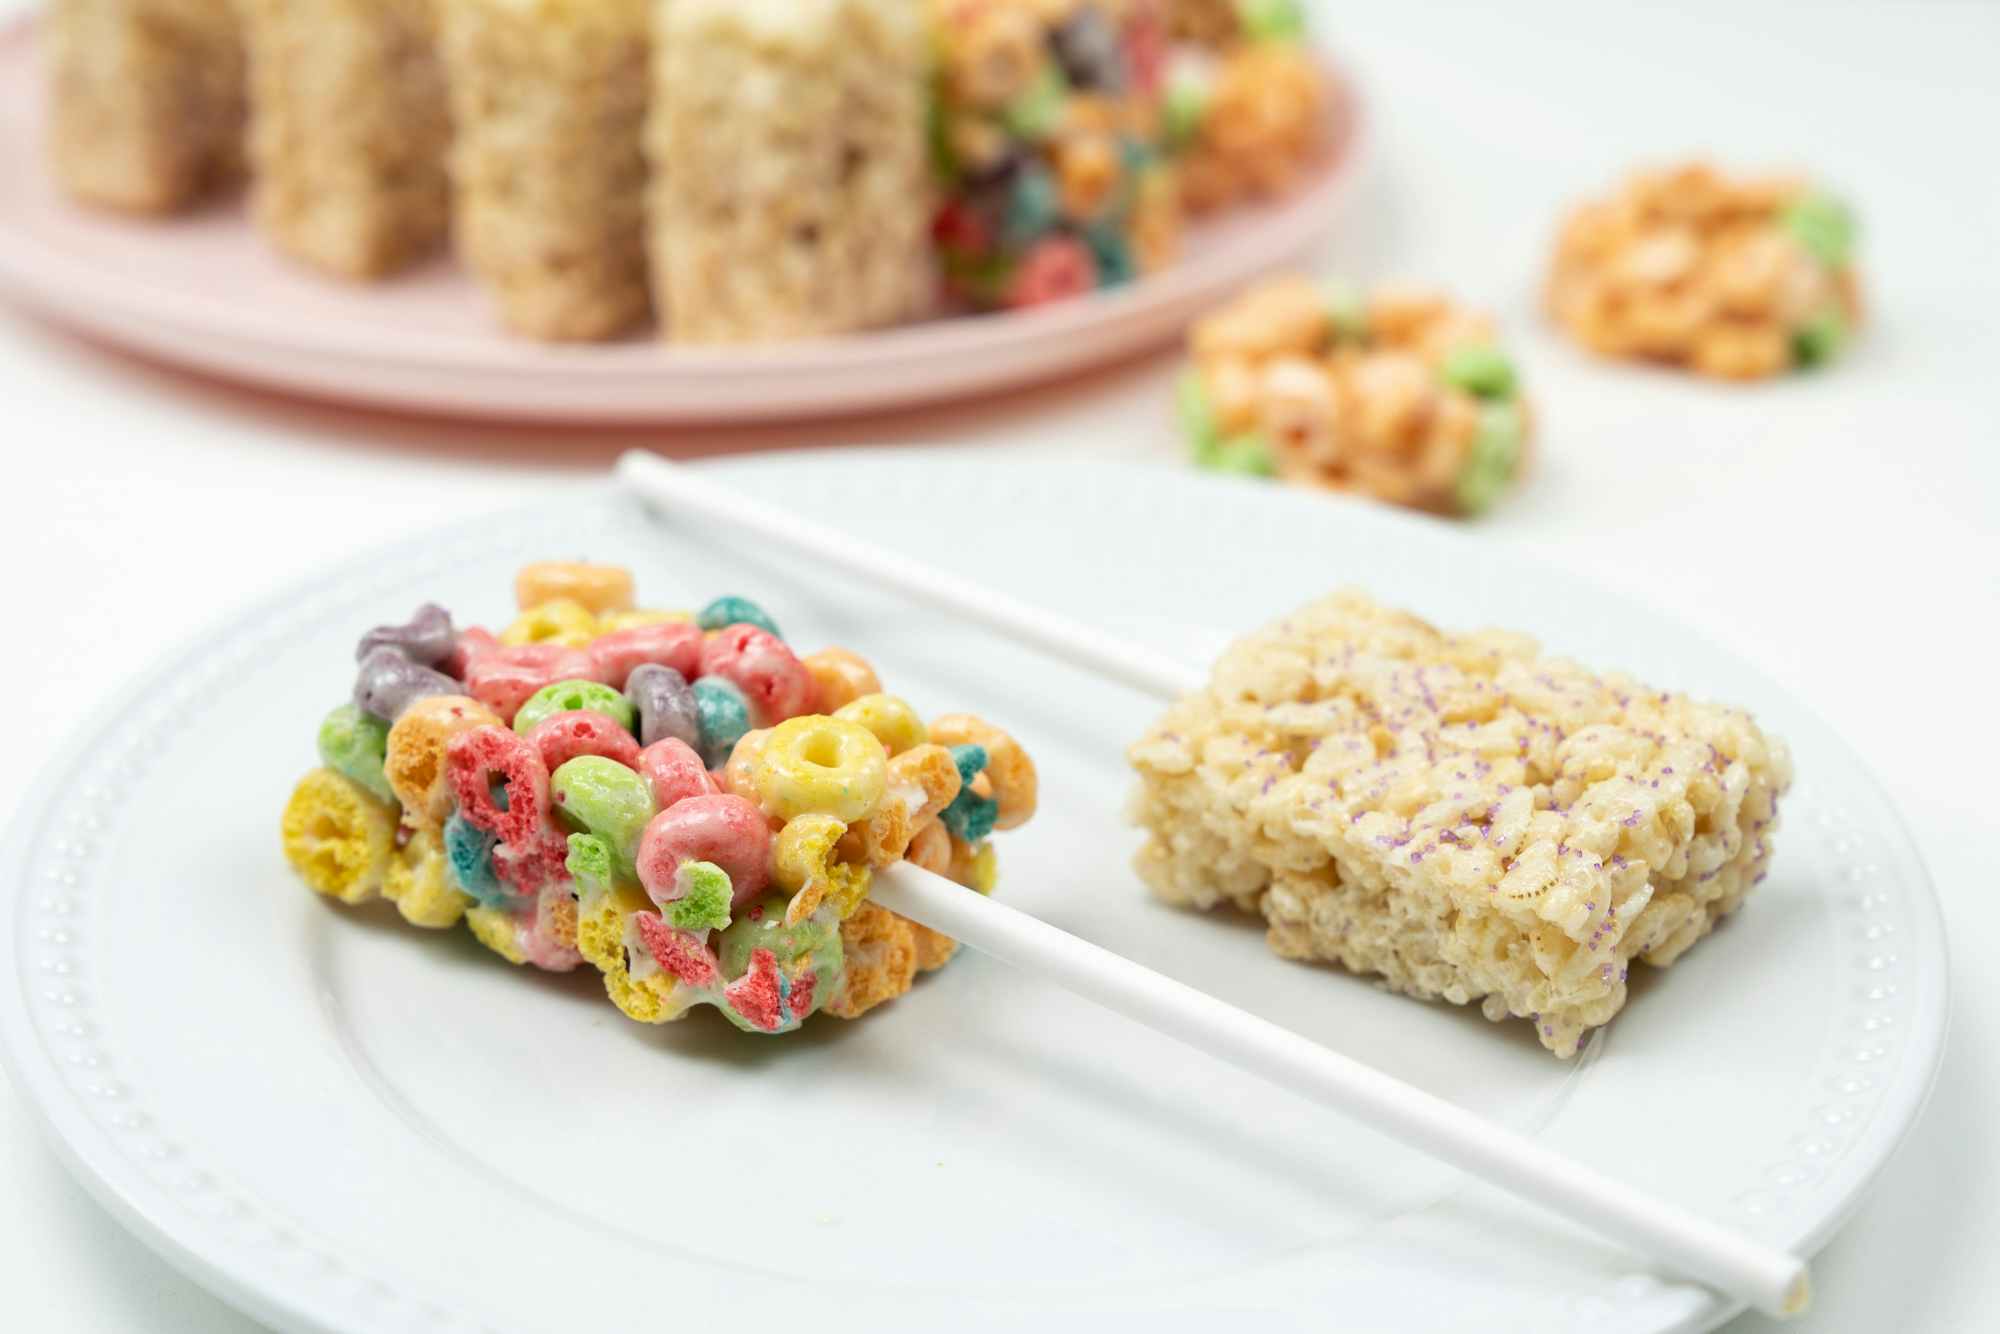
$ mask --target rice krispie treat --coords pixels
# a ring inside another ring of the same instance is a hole
[[[1432,293],[1379,290],[1367,296],[1295,275],[1266,280],[1194,326],[1190,340],[1194,365],[1180,383],[1180,412],[1198,466],[1264,475],[1446,514],[1471,515],[1486,509],[1521,473],[1530,423],[1512,362],[1499,348],[1493,321]]]
[[[1164,113],[1167,141],[1174,154],[1183,204],[1191,214],[1206,213],[1244,201],[1277,197],[1290,190],[1325,144],[1327,88],[1323,68],[1310,43],[1302,14],[1291,0],[1251,4],[1245,0],[1228,12],[1242,14],[1231,40],[1215,43],[1190,42],[1177,45],[1169,67]]]
[[[644,320],[650,307],[645,251],[646,168],[641,145],[649,82],[648,58],[652,0],[442,0],[442,43],[455,128],[451,157],[455,247],[496,302],[504,322],[516,332],[546,340],[591,340],[616,336]]]
[[[320,765],[298,782],[281,816],[284,855],[311,889],[348,905],[387,898],[412,925],[443,930],[463,922],[480,942],[510,962],[558,972],[593,964],[618,1008],[638,1021],[661,1024],[708,1004],[747,1032],[789,1032],[819,1010],[850,1019],[909,990],[916,976],[949,962],[957,942],[868,901],[872,872],[903,859],[987,894],[997,881],[991,835],[1026,823],[1038,802],[1036,769],[1012,737],[971,714],[942,715],[926,725],[904,699],[886,694],[869,663],[843,648],[796,656],[765,611],[742,597],[718,597],[697,613],[635,608],[632,575],[620,567],[559,562],[526,566],[515,581],[519,616],[496,636],[426,603],[406,623],[370,629],[357,645],[353,696],[326,715],[317,734]]]
[[[1728,178],[1703,163],[1635,174],[1615,195],[1576,208],[1561,229],[1548,288],[1548,305],[1555,319],[1585,346],[1604,355],[1673,363],[1719,378],[1754,379],[1822,364],[1839,352],[1862,315],[1853,261],[1855,221],[1844,203],[1795,176]]]
[[[434,0],[237,0],[249,56],[254,215],[260,227],[279,250],[327,272],[356,279],[383,276],[430,250],[445,238],[448,220],[447,153],[450,131],[444,83],[435,48]]]
[[[1133,813],[1148,835],[1136,868],[1160,898],[1205,909],[1227,904],[1265,916],[1271,948],[1285,958],[1335,962],[1413,997],[1480,1004],[1487,1017],[1532,1020],[1544,1046],[1563,1058],[1623,1007],[1632,960],[1667,967],[1737,906],[1767,872],[1779,798],[1791,783],[1789,753],[1744,713],[1541,655],[1533,639],[1501,631],[1449,634],[1349,590],[1308,606],[1236,643],[1217,664],[1207,689],[1178,701],[1128,753],[1141,778]]]
[[[1305,21],[1300,0],[1165,0],[1169,33],[1175,40],[1220,49],[1247,38],[1302,33]]]
[[[241,168],[244,100],[242,50],[231,0],[56,0],[45,21],[50,75],[50,154],[57,177],[72,196],[87,203],[144,213],[164,213],[186,206],[213,184],[234,175]]]
[[[658,0],[648,150],[653,170],[650,235],[655,300],[668,337],[681,342],[733,342],[834,334],[894,323],[926,308],[932,288],[928,226],[931,196],[925,144],[927,43],[923,0]]]
[[[935,228],[947,293],[973,308],[1029,306],[1126,281],[1169,262],[1179,247],[1179,191],[1161,145],[1160,98],[1165,51],[1164,19],[1156,0],[934,0],[939,51],[933,147],[943,193]]]

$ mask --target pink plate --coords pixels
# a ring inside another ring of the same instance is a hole
[[[1322,235],[1357,172],[1363,118],[1351,84],[1335,74],[1328,151],[1303,186],[1285,201],[1192,229],[1182,259],[1168,270],[1125,287],[1024,312],[941,319],[879,333],[751,347],[679,347],[642,340],[591,346],[547,346],[502,334],[468,275],[443,259],[386,284],[349,286],[290,267],[254,236],[239,200],[166,221],[134,220],[74,208],[41,169],[44,92],[32,19],[0,29],[0,158],[9,180],[0,194],[0,290],[66,324],[163,359],[231,378],[310,395],[410,410],[489,418],[662,423],[789,418],[907,406],[991,391],[1079,371],[1172,340],[1192,317],[1253,276],[1300,257]]]

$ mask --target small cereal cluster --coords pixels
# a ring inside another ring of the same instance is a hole
[[[327,714],[317,738],[322,766],[301,779],[282,814],[283,851],[309,887],[348,904],[385,897],[413,924],[443,929],[463,920],[478,940],[510,961],[561,972],[587,961],[602,970],[610,998],[631,1018],[662,1023],[706,1003],[748,1032],[789,1032],[818,1009],[851,1018],[908,990],[916,974],[947,963],[956,943],[867,901],[871,873],[903,858],[986,893],[995,886],[991,833],[1025,823],[1038,802],[1035,767],[1011,736],[971,714],[945,715],[926,725],[904,699],[884,693],[869,663],[843,648],[797,657],[759,606],[741,597],[719,597],[697,613],[635,609],[632,576],[620,567],[547,562],[520,571],[517,618],[498,634],[459,626],[436,604],[361,638],[353,697]]]
[[[1194,7],[1175,17],[1182,32],[1212,34],[1177,44],[1170,63],[1162,115],[1165,137],[1174,156],[1183,206],[1191,214],[1207,213],[1245,200],[1278,197],[1290,189],[1323,146],[1328,92],[1324,69],[1311,47],[1297,0],[1236,0],[1229,4]]]
[[[1127,281],[1170,260],[1179,244],[1180,206],[1177,185],[1160,147],[1160,97],[1166,52],[1165,27],[1158,0],[936,0],[940,54],[933,143],[944,196],[933,227],[946,288],[952,298],[978,308],[1030,306]]]
[[[1148,835],[1136,868],[1161,898],[1206,909],[1225,902],[1266,917],[1271,948],[1285,958],[1336,962],[1414,997],[1480,1004],[1488,1019],[1530,1018],[1546,1048],[1565,1058],[1624,1005],[1631,960],[1667,967],[1733,909],[1766,874],[1779,799],[1791,783],[1789,753],[1743,713],[1544,656],[1527,636],[1495,631],[1451,635],[1348,591],[1311,605],[1236,643],[1217,665],[1207,689],[1178,701],[1128,753],[1141,778],[1133,813]]]
[[[1616,195],[1576,208],[1560,232],[1547,294],[1551,313],[1578,341],[1599,354],[1684,365],[1704,375],[1752,380],[1825,363],[1842,349],[1861,316],[1859,286],[1852,262],[1856,225],[1844,203],[1797,178],[1776,176],[1731,180],[1703,163],[1635,174]]]
[[[1513,365],[1497,346],[1493,322],[1433,294],[1381,290],[1367,297],[1291,275],[1265,281],[1196,325],[1190,338],[1194,365],[1180,383],[1180,414],[1199,466],[1280,478],[1445,514],[1470,515],[1484,511],[1522,470],[1530,424]]]

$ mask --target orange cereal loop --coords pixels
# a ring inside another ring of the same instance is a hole
[[[916,958],[916,966],[919,972],[930,972],[941,968],[953,958],[958,948],[958,941],[934,929],[912,922]]]
[[[1723,378],[1752,379],[1774,375],[1790,364],[1789,340],[1783,331],[1771,325],[1718,323],[1706,328],[1694,339],[1689,362],[1696,370]]]
[[[412,824],[439,826],[451,813],[454,801],[447,777],[446,752],[450,741],[459,734],[483,726],[504,726],[499,717],[478,701],[460,694],[422,697],[407,708],[388,732],[384,769],[389,784]]]
[[[905,853],[905,859],[911,864],[935,874],[946,875],[950,870],[952,858],[952,842],[949,834],[941,822],[933,820],[921,827],[910,841]]]
[[[473,901],[450,882],[441,835],[436,826],[416,829],[388,863],[381,895],[394,903],[405,920],[418,927],[441,929],[457,925]]]
[[[801,660],[816,688],[816,712],[830,713],[860,697],[882,692],[882,685],[872,666],[861,656],[845,648],[829,647],[805,656]]]
[[[971,713],[941,716],[930,725],[930,740],[945,746],[970,744],[982,746],[988,758],[982,776],[990,780],[999,808],[994,828],[1011,829],[1025,823],[1035,812],[1038,796],[1038,777],[1034,765],[1023,748],[1010,735]]]
[[[845,983],[826,1009],[839,1017],[854,1019],[877,1005],[903,995],[910,989],[917,971],[917,950],[913,923],[868,900],[840,925],[845,964]]]
[[[887,798],[872,815],[855,826],[856,840],[850,847],[871,867],[887,866],[905,857],[915,832],[932,822],[958,794],[960,786],[958,767],[949,749],[940,744],[926,743],[902,752],[888,762]]]
[[[1074,222],[1086,223],[1096,218],[1105,209],[1120,178],[1121,170],[1117,149],[1106,134],[1082,134],[1065,140],[1057,149],[1056,168],[1063,213]]]
[[[580,604],[594,615],[628,611],[634,606],[634,583],[630,571],[620,566],[574,562],[537,562],[524,566],[517,574],[515,582],[516,605],[523,611],[554,601],[569,600]]]
[[[330,767],[309,772],[296,786],[281,817],[282,847],[287,860],[314,891],[353,905],[376,896],[391,861],[398,822],[396,810]]]

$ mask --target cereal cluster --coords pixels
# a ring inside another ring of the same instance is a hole
[[[1203,214],[1247,200],[1278,197],[1290,189],[1323,146],[1328,92],[1325,73],[1308,40],[1305,21],[1296,0],[1236,0],[1232,4],[1209,7],[1229,21],[1216,23],[1200,10],[1175,15],[1180,30],[1218,35],[1177,44],[1170,64],[1163,113],[1166,139],[1174,156],[1183,206],[1190,214]]]
[[[1434,294],[1381,290],[1367,296],[1293,275],[1263,282],[1195,325],[1190,341],[1194,365],[1181,382],[1179,412],[1200,466],[1263,475],[1446,514],[1472,515],[1486,509],[1522,470],[1530,424],[1513,365],[1497,346],[1493,323]]]
[[[1788,751],[1743,713],[1541,655],[1531,638],[1496,630],[1452,635],[1348,591],[1315,603],[1236,643],[1217,664],[1208,688],[1175,704],[1128,753],[1141,778],[1133,813],[1148,835],[1136,869],[1162,899],[1208,909],[1224,902],[1264,914],[1273,951],[1286,958],[1337,962],[1417,998],[1480,1003],[1487,1018],[1530,1018],[1546,1048],[1565,1058],[1624,1005],[1631,960],[1666,967],[1737,906],[1766,873],[1779,800],[1791,782]]]
[[[946,290],[957,301],[981,308],[1030,306],[1126,281],[1170,261],[1179,244],[1180,208],[1177,185],[1161,148],[1160,101],[1167,47],[1159,0],[936,0],[939,59],[933,142],[943,195],[933,228]]]
[[[1795,177],[1760,177],[1732,180],[1698,163],[1634,175],[1616,195],[1576,208],[1560,232],[1547,294],[1551,313],[1580,343],[1601,354],[1679,364],[1710,376],[1752,380],[1825,363],[1841,350],[1860,317],[1859,285],[1852,265],[1855,223],[1846,205]]]
[[[281,819],[285,856],[311,888],[348,904],[386,897],[415,925],[444,929],[463,920],[478,940],[510,961],[562,972],[587,961],[602,971],[610,998],[632,1019],[662,1023],[706,1003],[748,1032],[786,1032],[820,1009],[850,1019],[909,990],[915,975],[948,962],[956,942],[867,901],[872,871],[904,859],[988,893],[997,879],[990,835],[1026,822],[1038,801],[1036,768],[1012,737],[971,714],[944,715],[926,725],[905,700],[885,693],[867,661],[839,647],[796,657],[762,609],[741,597],[720,597],[696,613],[635,609],[631,575],[619,567],[547,562],[523,568],[516,585],[521,614],[497,636],[427,603],[404,625],[377,627],[360,640],[354,697],[328,714],[317,737],[321,764],[297,784]]]

